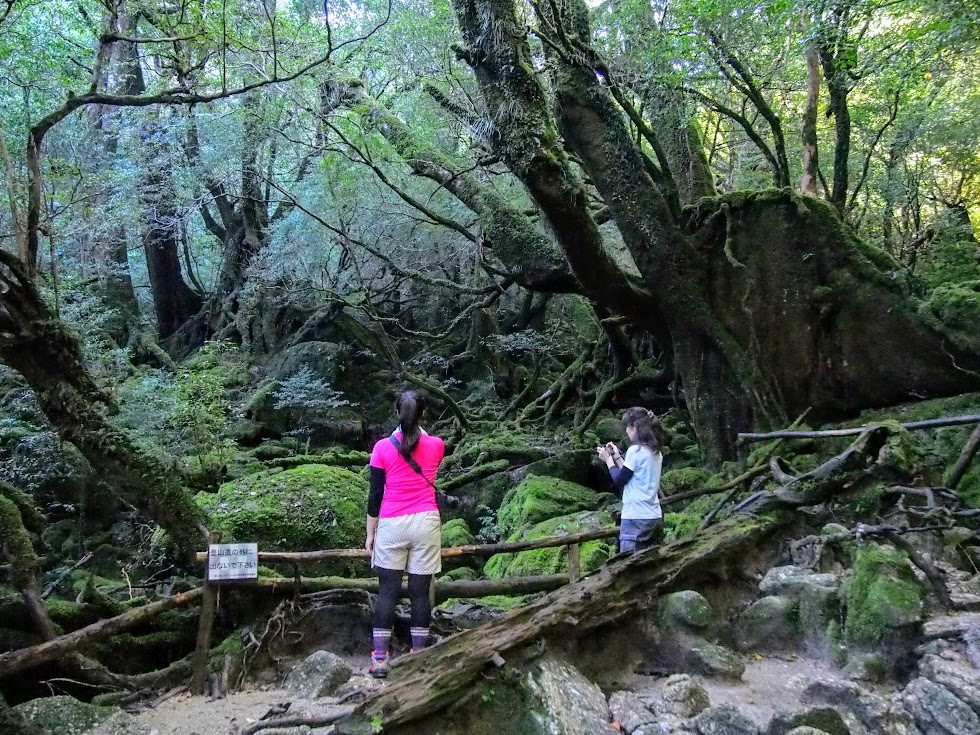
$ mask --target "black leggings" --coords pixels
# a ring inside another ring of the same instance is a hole
[[[374,613],[373,628],[389,629],[393,627],[396,606],[400,595],[403,571],[380,568],[376,569],[379,579],[379,590]],[[410,625],[414,628],[428,628],[431,621],[431,608],[429,594],[432,575],[424,575],[408,574],[408,594],[411,604]]]

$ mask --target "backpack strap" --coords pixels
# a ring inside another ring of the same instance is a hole
[[[439,491],[434,484],[424,474],[423,470],[414,458],[409,455],[407,458],[401,453],[401,445],[394,435],[390,435],[389,438],[392,443],[398,451],[399,456],[405,459],[414,472],[424,479],[428,485],[438,492]]]

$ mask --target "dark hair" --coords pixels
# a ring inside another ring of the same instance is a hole
[[[642,407],[632,407],[625,412],[622,419],[623,427],[633,426],[636,431],[636,442],[645,445],[654,451],[660,451],[664,443],[663,431],[660,421],[654,413]]]
[[[420,423],[427,406],[427,399],[423,393],[412,390],[407,390],[398,397],[395,404],[395,409],[400,421],[402,436],[399,451],[407,460],[418,445],[422,434]]]

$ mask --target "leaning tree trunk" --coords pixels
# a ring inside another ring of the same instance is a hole
[[[980,325],[972,333],[952,335],[939,324],[926,322],[889,272],[898,266],[860,241],[825,203],[779,191],[731,195],[701,202],[678,223],[652,180],[620,112],[599,77],[606,65],[578,39],[589,38],[588,10],[580,0],[565,3],[557,17],[546,4],[535,5],[544,32],[569,44],[553,51],[551,64],[557,121],[533,65],[524,25],[519,21],[513,0],[456,0],[455,9],[467,47],[461,52],[473,67],[489,109],[497,111],[501,156],[523,181],[549,219],[574,268],[602,248],[581,187],[558,140],[557,126],[602,196],[670,327],[677,367],[698,436],[708,455],[717,460],[731,454],[739,427],[771,424],[811,408],[809,418],[819,421],[924,395],[946,395],[980,387]]]
[[[85,366],[80,343],[61,320],[52,313],[21,263],[15,256],[0,250],[0,361],[21,373],[36,395],[42,411],[63,439],[75,445],[118,495],[168,531],[184,557],[189,559],[204,537],[203,516],[181,484],[181,471],[144,449],[113,425],[106,415],[112,401],[96,385]]]

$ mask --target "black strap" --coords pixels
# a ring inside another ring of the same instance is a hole
[[[436,487],[424,474],[423,470],[414,458],[409,455],[406,457],[401,451],[401,445],[394,435],[390,435],[389,438],[398,451],[399,455],[403,457],[412,469],[416,473],[424,479],[429,486],[433,488],[437,493],[440,492]]]

